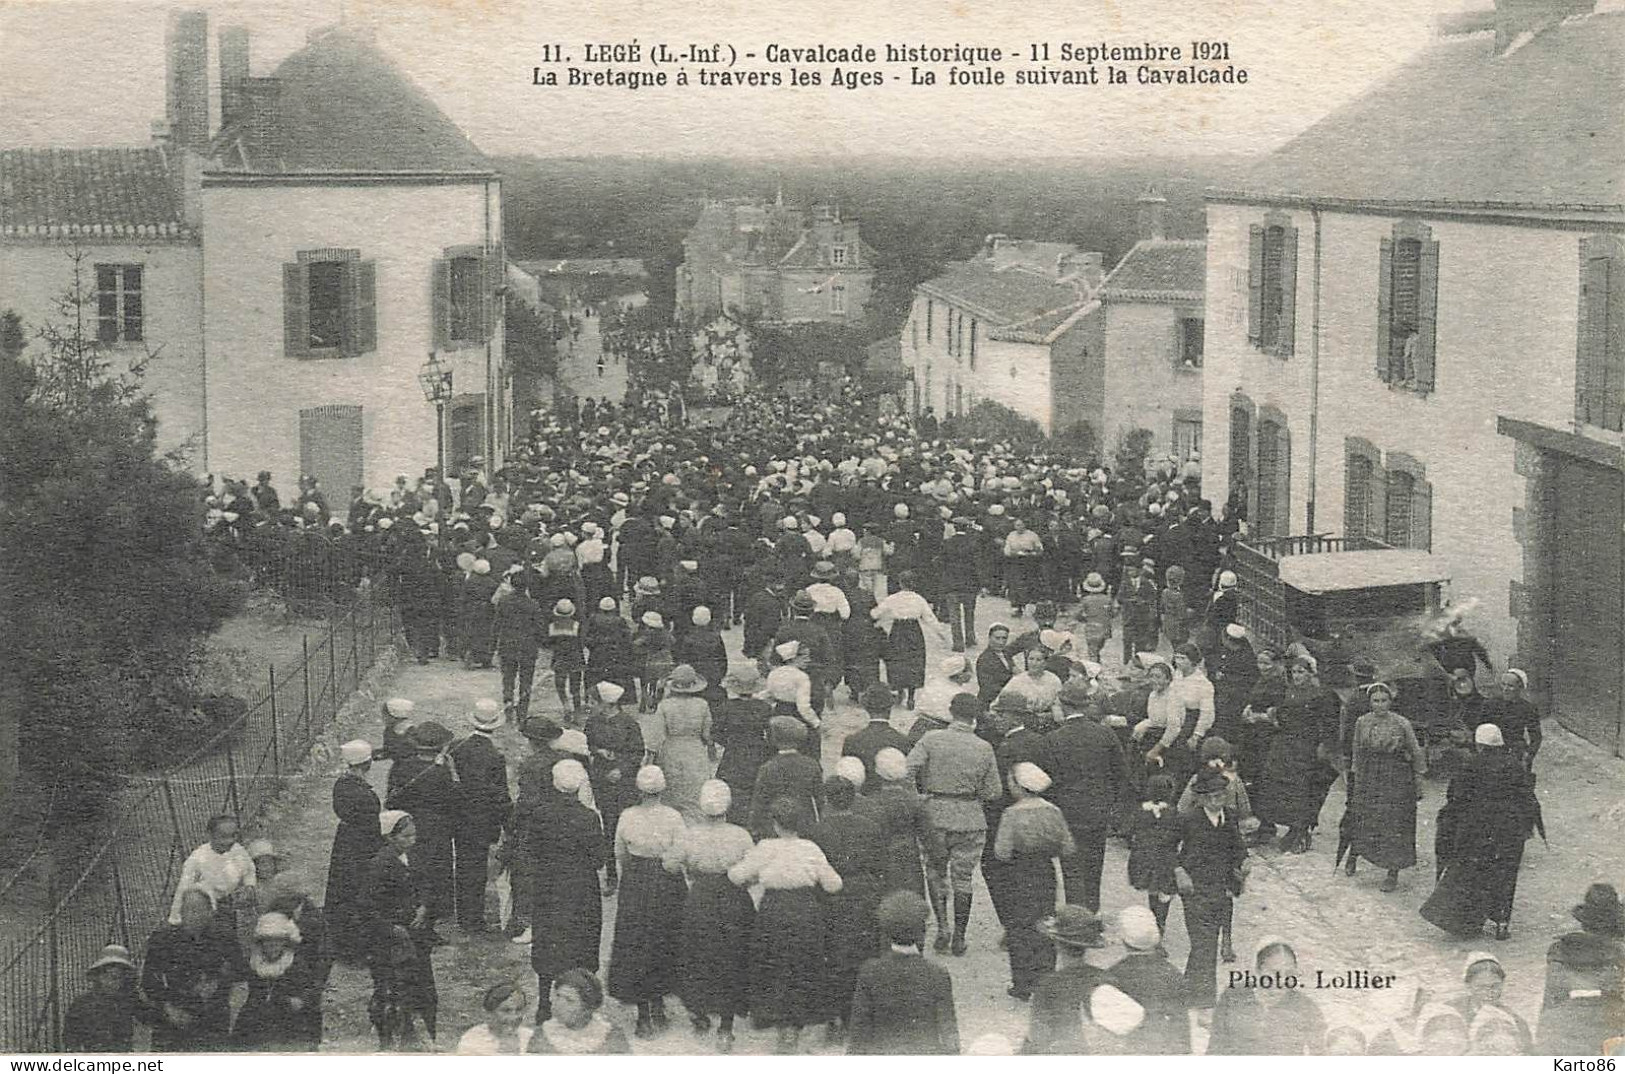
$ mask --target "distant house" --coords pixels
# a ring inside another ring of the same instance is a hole
[[[1442,38],[1387,80],[1285,145],[1231,189],[1209,195],[1204,421],[1213,448],[1203,454],[1203,486],[1215,503],[1244,488],[1252,530],[1265,535],[1325,533],[1431,552],[1451,579],[1451,596],[1479,602],[1466,621],[1500,666],[1526,668],[1537,695],[1565,725],[1618,753],[1625,719],[1625,439],[1625,66],[1625,12],[1595,13],[1585,0],[1500,0],[1476,32]]]
[[[1104,281],[1098,293],[1102,309],[1105,417],[1102,427],[1102,444],[1109,449],[1122,433],[1139,428],[1151,432],[1153,451],[1183,461],[1199,456],[1202,445],[1202,390],[1204,357],[1206,246],[1204,240],[1175,240],[1164,237],[1161,197],[1152,193],[1140,198],[1142,237]]]
[[[209,132],[208,24],[202,12],[172,15],[166,47],[168,104],[157,147],[142,150],[8,151],[0,159],[0,276],[6,296],[33,325],[49,316],[48,300],[69,282],[67,251],[80,248],[94,277],[99,333],[116,350],[159,349],[149,377],[163,444],[193,443],[193,468],[242,477],[267,468],[288,484],[298,472],[316,475],[332,498],[343,500],[357,484],[381,487],[436,462],[436,409],[424,399],[417,374],[432,351],[454,373],[446,436],[450,464],[479,456],[499,467],[510,435],[511,405],[502,352],[503,296],[506,292],[500,181],[481,152],[361,31],[343,26],[316,34],[268,77],[251,77],[248,31],[230,27],[220,34],[221,127]]]
[[[818,206],[810,213],[784,204],[781,196],[773,205],[750,201],[709,202],[684,241],[684,260],[676,272],[677,315],[692,324],[722,313],[779,323],[813,322],[858,323],[868,302],[874,273],[874,251],[862,241],[858,222],[843,219],[835,207]]]
[[[1101,254],[1082,252],[1067,244],[1025,241],[992,235],[978,258],[950,264],[942,274],[918,286],[901,334],[900,358],[912,382],[909,402],[916,414],[929,407],[938,418],[963,414],[982,401],[993,401],[1037,422],[1047,432],[1062,432],[1083,421],[1098,433],[1103,419],[1101,322],[1092,292],[1101,283]]]

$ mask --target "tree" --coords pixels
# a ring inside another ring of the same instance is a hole
[[[10,647],[0,666],[0,696],[28,698],[19,733],[19,763],[25,776],[72,806],[69,822],[82,833],[103,816],[131,767],[172,756],[176,731],[192,717],[192,691],[207,636],[241,605],[241,590],[211,572],[202,534],[202,485],[156,454],[155,421],[140,388],[141,371],[152,354],[144,351],[127,371],[114,371],[110,353],[86,327],[90,302],[77,252],[71,284],[56,306],[63,319],[38,329],[39,348],[23,355],[15,314],[0,319],[0,623]]]
[[[1145,461],[1149,457],[1154,440],[1154,433],[1142,427],[1120,431],[1114,452],[1115,472],[1120,475],[1137,476],[1143,474]]]

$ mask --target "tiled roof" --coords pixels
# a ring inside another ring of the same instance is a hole
[[[1102,300],[1179,301],[1201,301],[1204,295],[1206,264],[1206,243],[1201,240],[1164,240],[1139,241],[1102,283],[1099,293]]]
[[[1047,312],[1029,320],[991,331],[989,338],[1002,341],[1048,345],[1080,319],[1099,307],[1099,302],[1092,299],[1071,306]]]
[[[989,329],[1008,326],[1054,311],[1076,308],[1084,296],[1076,286],[1020,266],[993,269],[985,260],[950,263],[943,274],[920,285],[920,289],[928,294],[969,310],[987,322]]]
[[[360,33],[334,28],[283,61],[273,76],[281,83],[279,135],[274,146],[255,136],[242,125],[225,130],[215,144],[218,157],[232,147],[241,148],[249,172],[381,172],[488,173],[494,170],[489,160],[419,87],[403,74],[388,57]]]
[[[812,232],[806,232],[798,241],[778,262],[778,267],[790,269],[803,268],[842,268],[854,270],[873,270],[875,250],[860,241],[846,244],[851,251],[855,247],[856,258],[851,257],[843,266],[835,266],[828,255],[828,249],[818,244],[815,240]]]
[[[181,200],[163,149],[147,148],[0,150],[0,235],[60,235],[128,237],[181,236],[191,234],[183,219]]]
[[[1625,13],[1615,12],[1571,18],[1497,57],[1493,32],[1443,39],[1396,72],[1389,80],[1339,109],[1267,158],[1230,192],[1215,192],[1214,197],[1303,198],[1481,209],[1620,208],[1625,205]]]

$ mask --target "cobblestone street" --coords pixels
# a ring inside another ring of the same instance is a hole
[[[1333,867],[1336,824],[1344,806],[1341,785],[1334,789],[1322,815],[1322,834],[1307,855],[1255,852],[1255,867],[1235,915],[1236,970],[1249,967],[1251,952],[1262,937],[1281,936],[1295,943],[1306,980],[1358,968],[1447,991],[1457,986],[1463,959],[1470,950],[1490,950],[1507,966],[1507,1003],[1532,1024],[1538,1014],[1546,945],[1573,925],[1568,912],[1592,880],[1617,880],[1625,870],[1625,850],[1609,834],[1625,816],[1613,790],[1620,784],[1621,764],[1549,722],[1538,767],[1550,847],[1535,838],[1526,851],[1510,941],[1458,942],[1435,929],[1415,913],[1432,888],[1433,818],[1443,798],[1443,783],[1430,782],[1418,815],[1418,867],[1403,874],[1398,892],[1379,893],[1380,871],[1367,868],[1351,879]],[[1008,969],[989,901],[980,889],[969,934],[970,952],[961,958],[933,955],[952,971],[962,1038],[967,1045],[982,1034],[998,1033],[1018,1045],[1026,1029],[1027,1007],[1007,997]],[[463,1030],[480,1021],[479,996],[489,984],[512,977],[533,986],[527,950],[495,936],[469,940],[449,925],[442,928],[455,943],[436,952],[442,1047],[451,1048]],[[387,693],[415,699],[420,715],[434,715],[462,734],[473,699],[500,693],[496,671],[470,671],[444,658],[423,666],[403,662]],[[296,870],[321,892],[335,820],[327,802],[328,780],[313,779],[269,821],[267,833],[291,856]],[[365,1052],[375,1045],[365,1014],[372,983],[364,970],[340,965],[333,976],[326,1005],[328,1050]],[[1314,994],[1330,1021],[1373,1025],[1386,1016],[1388,992],[1323,989]],[[1126,883],[1126,846],[1113,840],[1107,853],[1102,903],[1108,914],[1143,899]],[[666,1036],[633,1045],[639,1054],[708,1054],[713,1044],[692,1038],[683,1019],[675,1016]],[[825,726],[825,766],[838,756],[840,739],[864,720],[842,692]],[[737,1052],[766,1054],[772,1048],[773,1034],[740,1026]],[[1175,965],[1182,968],[1187,944],[1178,907],[1169,918],[1168,948]],[[557,710],[546,669],[539,671],[532,713]],[[496,737],[514,767],[526,748],[515,730],[505,729]],[[1105,966],[1122,956],[1123,948],[1108,928],[1108,947],[1092,953],[1089,961]],[[380,734],[371,721],[334,729],[331,740]],[[1003,600],[983,598],[979,610],[982,624],[1007,617]],[[802,1044],[811,1053],[834,1053],[821,1030],[808,1030]],[[614,899],[607,900],[602,957],[608,966]],[[940,639],[930,637],[931,666],[947,652]],[[610,1002],[613,1015],[630,1030],[631,1013]],[[725,634],[731,656],[739,658],[739,632]],[[893,718],[904,729],[913,716],[900,710]],[[382,789],[385,767],[373,771],[374,784]]]

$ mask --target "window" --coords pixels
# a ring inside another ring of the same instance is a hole
[[[1625,425],[1625,243],[1613,236],[1583,238],[1580,243],[1580,293],[1576,398],[1576,421],[1617,432]]]
[[[142,341],[144,314],[142,290],[143,266],[133,264],[128,265],[99,265],[95,266],[97,294],[97,338],[100,343],[109,344]]]
[[[847,313],[846,290],[844,283],[836,282],[832,284],[830,292],[830,312],[837,314],[843,314]]]
[[[969,345],[969,366],[971,370],[975,370],[976,366],[978,334],[978,321],[974,319],[971,322]]]
[[[926,339],[928,343],[933,341],[934,302],[928,299],[926,309]]]
[[[952,307],[949,307],[946,314],[945,335],[945,348],[947,353],[951,356],[955,353],[954,344],[954,335],[955,313]]]
[[[831,263],[836,266],[843,266],[847,264],[847,258],[848,252],[846,247],[838,245],[831,248]]]
[[[1201,448],[1202,421],[1199,416],[1189,416],[1181,414],[1176,416],[1173,423],[1173,446],[1175,458],[1182,463],[1200,455]]]
[[[1179,345],[1179,358],[1181,367],[1189,369],[1200,369],[1203,363],[1204,323],[1201,318],[1183,317],[1178,321]]]
[[[919,322],[916,320],[911,320],[910,326],[911,330],[911,346],[913,350],[917,351],[919,347]]]
[[[962,312],[956,319],[955,324],[955,351],[956,355],[963,355],[964,351],[964,338],[965,318]]]
[[[502,315],[500,295],[505,281],[506,261],[501,244],[488,248],[473,244],[448,248],[431,265],[431,299],[434,345],[437,349],[480,344],[492,338]]]
[[[1287,357],[1294,353],[1297,241],[1297,231],[1283,214],[1271,213],[1264,224],[1252,225],[1250,233],[1248,339],[1262,350],[1279,357]]]
[[[1429,228],[1412,222],[1396,223],[1392,236],[1381,239],[1378,292],[1377,376],[1394,387],[1421,392],[1431,391],[1434,386],[1434,357],[1438,264],[1438,243],[1431,240]]]
[[[963,385],[955,385],[955,414],[962,416],[966,413],[965,406],[965,395]]]
[[[284,351],[288,357],[353,357],[376,350],[375,263],[359,260],[359,250],[325,249],[299,252],[297,262],[283,265],[284,297]]]

